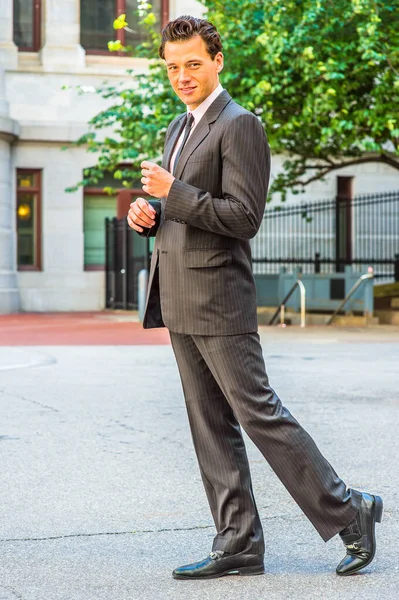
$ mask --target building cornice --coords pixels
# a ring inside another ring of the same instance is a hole
[[[2,116],[0,114],[0,139],[4,140],[8,142],[13,142],[20,137],[21,128],[19,122],[15,120],[8,117]]]

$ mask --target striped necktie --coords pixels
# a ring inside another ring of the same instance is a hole
[[[177,152],[174,162],[173,171],[173,175],[175,174],[177,165],[182,151],[186,143],[190,133],[194,120],[192,113],[188,113],[184,130],[184,134],[182,142]]]

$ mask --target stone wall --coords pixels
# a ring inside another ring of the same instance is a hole
[[[129,86],[131,78],[125,74],[128,68],[142,72],[146,70],[146,61],[126,57],[86,55],[79,42],[79,0],[45,0],[43,16],[43,44],[40,53],[18,52],[12,40],[12,1],[0,0],[0,312],[25,311],[98,310],[104,307],[104,273],[83,271],[83,191],[68,195],[64,189],[81,179],[83,169],[95,161],[79,147],[61,151],[62,146],[70,144],[86,131],[88,120],[106,106],[106,102],[93,92],[80,96],[75,88],[80,85],[92,91],[105,80],[111,83],[125,82]],[[16,272],[15,205],[15,176],[17,168],[42,168],[42,272]],[[375,164],[349,169],[347,174],[356,175],[355,193],[399,188],[399,175],[393,169]],[[183,12],[200,16],[204,7],[193,0],[170,0],[170,17],[174,18]],[[306,198],[316,200],[335,195],[335,175],[323,183],[314,184],[307,189]],[[273,157],[273,175],[281,168],[282,157]],[[299,200],[296,196],[288,198],[290,202]]]
[[[148,66],[144,60],[116,56],[86,55],[80,44],[79,17],[79,0],[47,0],[43,4],[42,27],[43,43],[40,52],[19,52],[12,39],[12,1],[0,0],[0,312],[33,311],[101,310],[104,306],[104,271],[84,271],[83,257],[83,192],[68,194],[64,189],[80,180],[84,168],[93,164],[94,159],[82,149],[71,147],[66,151],[61,151],[61,147],[70,144],[86,131],[88,119],[106,107],[105,101],[93,92],[105,80],[115,84],[124,80],[128,86],[131,77],[126,75],[126,69],[144,72]],[[16,271],[16,200],[15,181],[17,168],[36,168],[42,170],[42,271]],[[203,7],[193,1],[172,0],[170,4],[170,18],[187,11],[200,16]],[[75,90],[78,85],[93,91],[82,96]]]

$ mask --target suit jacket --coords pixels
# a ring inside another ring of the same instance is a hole
[[[267,194],[270,170],[270,153],[264,129],[255,115],[247,111],[233,101],[227,92],[223,91],[214,101],[192,133],[181,154],[175,172],[176,178],[166,199],[162,199],[162,211],[156,236],[150,271],[147,300],[143,324],[144,328],[165,327],[176,333],[204,335],[233,335],[257,331],[256,294],[251,262],[250,239],[256,234],[262,221]],[[181,132],[185,115],[180,115],[171,122],[167,132],[162,166],[168,170],[171,155]]]

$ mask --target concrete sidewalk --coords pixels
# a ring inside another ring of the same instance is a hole
[[[383,523],[378,528],[378,551],[375,561],[361,575],[339,579],[333,571],[344,550],[338,538],[325,545],[251,443],[247,442],[256,499],[264,527],[266,541],[265,576],[189,582],[174,581],[170,576],[174,566],[206,556],[211,546],[214,531],[192,446],[177,370],[170,345],[50,346],[1,347],[0,358],[0,434],[2,474],[0,493],[0,600],[48,600],[298,600],[339,600],[351,597],[374,600],[397,600],[399,587],[398,501],[399,345],[398,329],[384,328],[361,330],[322,329],[290,330],[260,328],[270,380],[290,410],[307,429],[339,474],[354,488],[382,494],[386,505]]]
[[[0,315],[0,346],[15,346],[108,345],[161,345],[170,343],[168,331],[164,328],[144,330],[139,320],[137,311],[105,311],[100,312],[48,313],[25,313]],[[268,340],[281,339],[286,341],[292,337],[296,340],[317,338],[329,340],[333,339],[345,341],[399,341],[399,326],[386,325],[370,327],[309,325],[303,330],[296,326],[290,326],[286,328],[261,326],[260,330]]]

